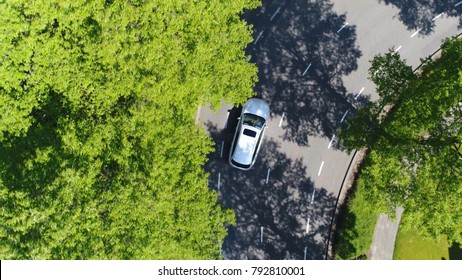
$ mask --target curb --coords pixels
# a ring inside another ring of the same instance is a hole
[[[198,125],[199,121],[200,113],[201,115],[202,106],[200,103],[198,106],[197,112],[195,118],[195,124]]]
[[[359,151],[355,150],[349,164],[338,193],[333,215],[332,216],[331,222],[329,230],[327,243],[325,257],[326,260],[330,259],[334,259],[334,255],[332,243],[333,239],[332,232],[335,232],[337,223],[339,217],[339,213],[338,209],[344,205],[347,195],[348,191],[353,187],[355,182],[355,178],[359,170],[359,167],[363,160],[367,152],[367,149],[363,149]]]

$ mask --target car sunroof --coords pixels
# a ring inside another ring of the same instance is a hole
[[[256,132],[252,130],[248,129],[244,129],[243,134],[248,135],[246,136],[254,137],[256,136]]]

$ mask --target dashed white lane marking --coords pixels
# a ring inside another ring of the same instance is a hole
[[[335,133],[332,137],[332,138],[329,143],[328,148],[329,149],[330,149],[332,145],[335,138]]]
[[[432,19],[434,21],[441,17],[444,13],[441,13],[439,14]]]
[[[224,129],[226,129],[228,124],[228,121],[230,113],[228,110],[227,115],[225,122]]]
[[[416,36],[422,29],[421,27],[420,29],[419,29],[413,33],[410,37],[412,38]]]
[[[263,31],[261,31],[254,42],[254,45],[257,44],[257,43],[262,35],[263,33]]]
[[[312,64],[311,62],[307,67],[302,74],[303,77],[307,72],[311,66]]]
[[[307,254],[307,246],[305,246],[304,251],[304,260],[306,260]]]
[[[283,112],[281,119],[279,123],[279,127],[281,127],[285,114],[285,112]]]
[[[279,12],[281,8],[280,6],[272,16],[270,20],[272,21]]]
[[[269,180],[270,172],[270,168],[268,168],[266,179],[266,184],[268,184]]]
[[[361,94],[364,90],[365,88],[366,87],[362,87],[358,94],[356,95],[355,100],[357,100],[357,99]]]
[[[402,48],[401,44],[397,49],[395,49],[394,53],[396,53]]]
[[[308,234],[310,229],[310,217],[308,217],[307,222],[306,230],[306,234]]]
[[[323,168],[324,162],[323,160],[322,162],[318,172],[318,176],[320,176]]]
[[[219,173],[218,176],[218,182],[217,189],[220,190],[220,186],[221,182],[220,183],[221,179],[221,173]]]
[[[347,110],[342,117],[340,123],[344,123],[342,122],[344,121],[346,117],[349,112],[349,110]]]
[[[315,189],[313,189],[313,192],[311,197],[310,206],[314,201],[315,193]]]
[[[455,7],[456,7],[460,5],[461,3],[462,5],[462,1],[461,1],[457,3],[456,2]]]
[[[260,230],[260,242],[263,243],[263,232],[264,230],[263,225]]]
[[[338,33],[344,29],[348,24],[348,22],[346,22],[339,30],[338,29],[336,33]]]
[[[220,154],[220,158],[222,158],[223,155],[224,141],[221,142]]]

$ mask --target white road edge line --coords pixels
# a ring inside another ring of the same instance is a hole
[[[324,161],[322,161],[321,165],[318,172],[318,176],[322,175],[321,174],[324,163]]]
[[[439,14],[432,19],[434,21],[441,17],[444,13],[441,13]]]
[[[283,112],[281,119],[279,123],[279,127],[281,127],[285,114],[285,112]]]
[[[344,114],[341,119],[340,123],[344,123],[342,122],[346,119],[345,118],[349,112],[349,108]]]
[[[270,20],[271,22],[274,18],[279,12],[281,8],[280,6],[272,16]]]
[[[260,231],[261,229],[261,235],[260,242],[263,243],[263,231],[264,229],[262,225]]]
[[[223,147],[225,143],[225,141],[221,141],[220,150],[220,158],[223,158]]]
[[[355,100],[357,100],[357,99],[361,94],[364,90],[365,88],[366,87],[362,87],[358,94],[356,95]]]
[[[336,33],[338,33],[344,29],[348,24],[348,22],[346,22],[339,30],[338,29]]]
[[[332,138],[329,143],[328,148],[329,149],[330,149],[332,145],[335,138],[335,133],[332,137]]]
[[[416,36],[422,29],[423,28],[419,28],[418,30],[413,33],[410,37],[412,38]]]
[[[224,141],[221,142],[220,154],[220,158],[222,158],[223,155]]]
[[[302,74],[303,77],[307,72],[311,66],[312,64],[311,62],[307,67]]]
[[[263,33],[263,31],[261,31],[254,42],[254,45],[257,44],[257,43],[262,35]]]
[[[221,177],[221,173],[219,173],[218,176],[218,184],[217,189],[220,190],[220,185]]]
[[[268,184],[269,180],[270,172],[270,168],[268,168],[266,179],[266,184]]]
[[[306,234],[308,234],[310,229],[310,217],[308,217],[307,222],[306,230]]]
[[[228,110],[227,115],[225,122],[224,129],[227,129],[228,121],[230,113],[230,110],[229,112]]]

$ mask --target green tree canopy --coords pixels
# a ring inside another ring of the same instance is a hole
[[[424,61],[417,76],[409,72],[409,67],[395,54],[378,55],[374,58],[370,72],[372,80],[377,84],[377,90],[381,98],[358,112],[342,130],[340,135],[344,145],[350,149],[367,148],[372,150],[359,179],[373,195],[381,198],[380,207],[387,207],[394,213],[394,206],[404,206],[406,215],[403,220],[403,226],[413,228],[423,235],[438,239],[442,235],[447,235],[449,243],[462,241],[460,226],[462,222],[462,157],[460,151],[462,140],[462,39],[452,38],[443,43],[440,56]]]
[[[197,1],[182,0],[80,1],[73,0],[45,1],[9,0],[0,3],[0,258],[5,259],[201,259],[218,258],[220,242],[226,234],[225,224],[234,222],[233,212],[217,204],[217,194],[209,190],[207,176],[201,168],[213,146],[205,131],[194,124],[194,115],[199,104],[210,102],[215,109],[223,98],[232,103],[241,103],[252,96],[257,70],[242,50],[252,39],[249,26],[238,17],[243,11],[258,6],[257,0],[221,1],[217,0]]]

